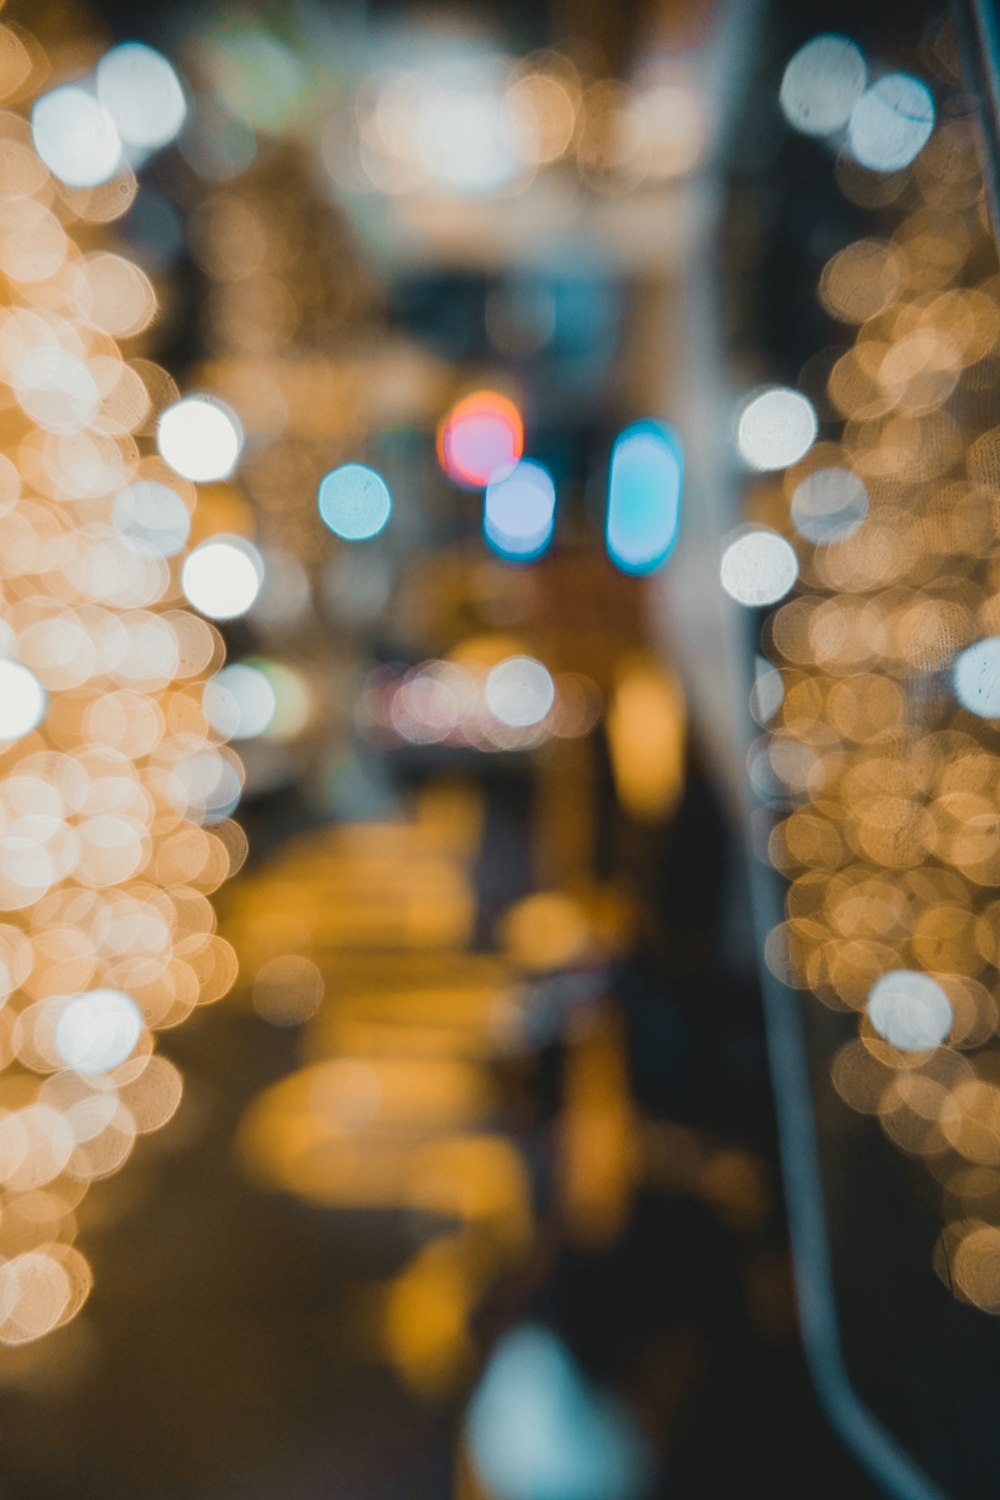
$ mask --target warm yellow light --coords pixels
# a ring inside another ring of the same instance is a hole
[[[607,718],[612,764],[617,792],[625,810],[641,822],[657,821],[670,814],[683,788],[685,759],[686,707],[680,684],[668,669],[651,660],[637,659],[623,666],[616,682],[614,697]]]

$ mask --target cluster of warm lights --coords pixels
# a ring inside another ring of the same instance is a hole
[[[201,402],[202,423],[212,422],[213,445],[207,454],[221,465],[228,449],[240,462],[239,493],[219,467],[205,505],[228,545],[242,551],[253,568],[229,555],[239,605],[259,633],[283,641],[318,624],[315,609],[323,593],[318,572],[340,544],[369,542],[389,524],[394,500],[381,474],[360,462],[345,462],[373,432],[422,415],[425,369],[418,356],[371,335],[379,325],[364,261],[348,240],[337,213],[321,197],[304,150],[296,142],[274,142],[270,153],[244,163],[232,181],[192,191],[186,223],[192,254],[208,281],[203,331],[209,357],[196,378],[216,395]],[[257,552],[249,538],[259,533],[263,545]],[[242,57],[237,47],[231,62],[238,68]],[[338,541],[331,550],[327,531]]]
[[[1000,433],[995,425],[1000,285],[982,206],[982,184],[972,132],[961,119],[923,130],[908,166],[893,188],[897,219],[886,238],[859,240],[832,256],[821,277],[820,297],[833,318],[858,328],[853,347],[829,362],[825,397],[844,423],[840,440],[809,445],[775,482],[761,482],[750,500],[757,528],[745,534],[791,553],[780,589],[760,592],[760,568],[739,573],[745,603],[766,603],[801,585],[766,626],[769,663],[762,662],[751,705],[767,732],[750,751],[750,779],[765,804],[756,815],[769,858],[790,878],[786,921],[769,936],[767,961],[779,976],[860,1017],[858,1032],[834,1057],[833,1084],[850,1105],[874,1116],[903,1152],[924,1159],[944,1191],[945,1230],[936,1253],[936,1268],[955,1294],[989,1311],[1000,1312],[1000,1075],[996,1050],[1000,861],[1000,760],[995,729],[1000,713],[996,546],[1000,463]],[[862,98],[863,74],[855,68],[855,99]],[[907,133],[889,120],[887,141]]]
[[[483,194],[524,190],[544,168],[571,167],[589,184],[618,190],[685,177],[698,165],[704,150],[704,127],[699,102],[686,80],[668,69],[654,70],[630,85],[618,80],[585,77],[568,57],[556,52],[537,53],[515,63],[493,52],[473,50],[424,69],[387,69],[368,77],[355,98],[352,113],[329,121],[324,152],[331,174],[343,187],[401,195],[425,192],[454,195]]]
[[[552,737],[573,738],[590,733],[603,711],[600,692],[590,679],[578,673],[551,674],[542,663],[525,654],[510,654],[493,661],[473,643],[472,651],[457,650],[455,659],[431,661],[409,670],[386,665],[371,672],[360,694],[356,714],[359,728],[370,741],[391,744],[442,744],[488,751],[533,749]]]
[[[317,99],[328,109],[330,77],[361,78],[360,84],[345,91],[324,124],[322,150],[325,166],[338,187],[353,193],[453,197],[504,196],[527,188],[543,171],[570,173],[599,190],[619,193],[683,178],[696,169],[704,155],[706,128],[689,57],[673,48],[627,81],[591,72],[583,58],[548,49],[515,60],[486,38],[440,21],[388,29],[375,50],[358,48],[358,33],[342,17],[313,9],[277,29],[248,14],[202,20],[199,26],[199,71],[205,87],[179,140],[179,150],[196,173],[215,184],[233,181],[255,161],[260,136],[288,139],[312,127]]]
[[[120,1169],[141,1134],[164,1125],[181,1101],[181,1075],[154,1047],[154,1033],[225,993],[236,977],[235,951],[217,933],[210,895],[242,860],[246,843],[229,815],[239,800],[243,769],[205,717],[201,687],[224,658],[220,634],[186,607],[186,597],[218,617],[215,570],[196,583],[205,547],[187,550],[198,477],[233,467],[240,437],[228,414],[207,402],[172,402],[169,376],[140,355],[139,339],[158,314],[155,289],[134,263],[99,246],[104,225],[125,211],[135,189],[129,162],[164,143],[183,118],[183,96],[170,67],[146,48],[108,53],[93,89],[57,87],[36,100],[31,122],[12,110],[0,116],[5,181],[0,223],[0,668],[0,1327],[0,1343],[32,1341],[74,1317],[90,1289],[89,1265],[74,1247],[75,1210],[90,1183]],[[4,29],[0,52],[5,98],[26,99],[34,66],[20,38]],[[88,172],[78,150],[81,112],[89,111],[95,153]]]

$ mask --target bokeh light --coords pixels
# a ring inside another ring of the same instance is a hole
[[[387,486],[379,474],[365,466],[353,463],[340,466],[325,476],[319,485],[318,500],[319,513],[326,526],[338,536],[347,541],[367,540],[379,534],[387,524],[392,508],[391,497]]]
[[[241,538],[217,536],[201,544],[188,555],[182,568],[181,581],[185,596],[195,608],[212,619],[228,620],[241,616],[250,609],[261,587],[264,569],[260,555],[253,545]]]
[[[878,80],[857,102],[852,111],[848,127],[848,141],[851,153],[862,166],[881,172],[895,172],[911,164],[928,142],[934,127],[935,105],[930,89],[918,78],[902,73],[891,73]]]
[[[523,459],[509,471],[496,475],[487,486],[484,499],[483,532],[488,543],[500,556],[519,561],[530,561],[540,556],[546,549],[553,534],[556,499],[555,487],[550,474],[541,464]]]
[[[67,1066],[82,1074],[107,1072],[125,1061],[135,1049],[143,1028],[142,1014],[132,998],[119,991],[102,988],[75,996],[63,1008],[56,1026],[55,1044],[60,1057]]]
[[[184,124],[186,109],[184,95],[175,71],[167,59],[150,47],[139,43],[126,43],[113,48],[100,59],[96,71],[97,96],[110,115],[122,140],[129,146],[152,149],[164,146],[176,137]]]
[[[817,545],[846,540],[858,530],[868,513],[868,494],[862,479],[851,470],[839,467],[823,467],[815,470],[796,486],[791,500],[791,519],[799,535]]]
[[[981,718],[1000,718],[1000,637],[989,637],[974,644],[960,654],[954,664],[952,678],[955,695],[962,706]]]
[[[746,401],[739,417],[737,429],[737,444],[740,455],[749,468],[762,471],[784,468],[800,459],[810,448],[817,434],[818,424],[814,408],[806,397],[788,388],[774,387],[761,392]]]
[[[204,396],[191,396],[183,399],[168,407],[161,415],[157,429],[157,440],[161,454],[177,473],[190,480],[207,481],[225,478],[231,473],[239,458],[243,441],[240,424],[231,409],[215,398]]]
[[[939,984],[927,974],[911,970],[897,970],[882,976],[872,988],[867,1005],[868,1015],[875,1030],[893,1046],[903,1051],[924,1051],[938,1046],[946,1039],[954,1016],[947,996]]]
[[[114,527],[141,551],[147,551],[154,556],[173,557],[182,550],[187,543],[191,528],[190,514],[180,495],[168,486],[156,481],[139,479],[128,485],[116,495],[112,515]]]
[[[757,656],[755,660],[754,684],[751,690],[750,701],[751,713],[758,724],[765,725],[772,719],[782,704],[785,694],[784,684],[780,670],[763,657]]]
[[[555,699],[555,689],[551,675],[542,664],[533,658],[525,656],[512,656],[500,662],[490,671],[486,681],[485,696],[489,708],[500,722],[513,728],[519,728],[537,724],[549,713]]]
[[[649,573],[665,561],[675,545],[679,529],[683,470],[683,459],[679,439],[672,429],[654,421],[642,421],[627,428],[617,439],[612,450],[606,524],[608,555],[623,572],[635,575]]]
[[[413,80],[419,95],[415,119],[418,160],[423,169],[452,191],[463,193],[489,192],[512,180],[520,168],[508,105],[500,93],[490,88],[490,77],[470,68],[441,80]]]
[[[92,424],[100,405],[100,393],[92,374],[83,361],[61,348],[48,346],[31,351],[18,362],[13,384],[15,394],[21,408],[41,426],[51,431],[66,434],[79,432]]]
[[[460,400],[446,416],[438,429],[437,452],[442,469],[455,483],[476,488],[485,486],[499,473],[509,470],[522,456],[524,445],[523,422],[519,411],[510,399],[494,391],[481,389]]]
[[[472,1400],[467,1419],[470,1451],[476,1468],[495,1500],[627,1500],[645,1491],[649,1458],[643,1441],[625,1409],[592,1389],[558,1337],[541,1326],[521,1325],[499,1340]]]
[[[274,695],[274,710],[268,723],[261,732],[267,739],[289,740],[301,733],[309,723],[313,708],[313,698],[308,681],[301,672],[285,664],[267,659],[257,658],[249,664],[266,678]]]
[[[865,59],[859,47],[847,37],[836,34],[824,34],[814,38],[798,50],[786,66],[780,88],[779,101],[785,117],[794,128],[806,134],[822,136],[830,135],[844,128],[864,90],[867,74]]]
[[[751,607],[762,606],[776,602],[792,589],[798,575],[798,560],[794,549],[786,539],[771,530],[753,529],[734,539],[724,551],[720,566],[720,576],[725,592],[738,603]]]
[[[71,187],[90,188],[106,182],[114,176],[121,164],[121,142],[111,114],[89,91],[79,85],[62,85],[36,100],[32,113],[32,132],[38,156],[58,179]]]
[[[23,665],[10,661],[0,660],[0,740],[12,741],[22,738],[40,723],[46,711],[47,699],[44,689],[34,674]]]
[[[276,715],[277,697],[267,674],[258,667],[248,663],[234,663],[225,667],[205,684],[202,701],[206,717],[213,728],[225,738],[242,739],[255,737],[265,732]]]
[[[321,971],[311,959],[295,954],[284,954],[268,960],[258,969],[253,981],[252,1000],[254,1008],[263,1019],[273,1025],[281,1027],[302,1025],[317,1013],[324,997],[325,985]]]

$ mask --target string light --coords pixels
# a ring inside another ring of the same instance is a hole
[[[0,136],[16,147],[22,168],[7,184],[0,224],[4,337],[0,369],[9,409],[0,461],[3,597],[0,609],[0,983],[8,1061],[0,1075],[0,1343],[29,1343],[77,1315],[92,1282],[85,1258],[72,1246],[75,1205],[89,1184],[122,1168],[141,1134],[167,1123],[181,1099],[181,1075],[154,1051],[154,1033],[224,993],[236,977],[235,954],[219,935],[205,893],[218,887],[241,856],[241,837],[224,818],[239,798],[242,769],[200,708],[201,682],[222,662],[221,642],[213,627],[184,608],[178,580],[206,547],[186,553],[197,495],[192,479],[228,474],[238,457],[242,434],[227,408],[200,396],[168,406],[159,423],[162,459],[141,453],[136,437],[171,386],[166,374],[127,346],[156,316],[156,295],[142,271],[120,255],[91,247],[96,225],[126,209],[135,187],[122,147],[150,150],[174,137],[184,117],[183,92],[168,62],[133,44],[110,51],[98,66],[96,96],[85,83],[55,86],[31,110],[31,134],[12,111],[0,120]],[[41,1188],[52,1210],[42,1239],[25,1251],[16,1238],[20,1203]],[[53,177],[68,189],[93,189],[73,199],[53,190]],[[260,586],[248,545],[241,560]]]
[[[935,1267],[952,1292],[991,1313],[1000,1313],[1000,1228],[1000,1193],[982,1190],[974,1171],[1000,1163],[995,1039],[999,1017],[993,992],[1000,953],[994,934],[1000,855],[997,839],[1000,763],[993,742],[1000,704],[993,509],[999,444],[981,415],[1000,314],[995,272],[974,283],[964,271],[986,250],[974,148],[964,121],[934,125],[934,102],[925,84],[907,75],[887,75],[854,102],[848,128],[848,149],[872,171],[911,171],[911,195],[887,241],[861,240],[835,253],[823,272],[818,293],[830,315],[858,328],[856,342],[832,365],[826,393],[844,421],[841,439],[808,449],[805,427],[777,464],[755,447],[743,456],[757,469],[782,468],[785,509],[771,507],[775,547],[794,529],[805,593],[782,604],[767,626],[771,658],[755,691],[754,711],[770,732],[751,750],[750,778],[765,804],[758,812],[764,854],[789,879],[785,920],[767,939],[766,961],[779,977],[858,1017],[858,1033],[832,1059],[832,1083],[848,1105],[876,1117],[887,1136],[912,1156],[925,1157],[945,1189]],[[861,77],[841,38],[832,61]]]

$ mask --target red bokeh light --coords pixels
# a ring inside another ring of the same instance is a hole
[[[437,442],[437,453],[442,469],[455,483],[478,488],[485,486],[497,471],[511,467],[523,455],[524,439],[523,422],[519,411],[510,399],[494,391],[480,390],[462,399],[452,408],[439,427]]]

